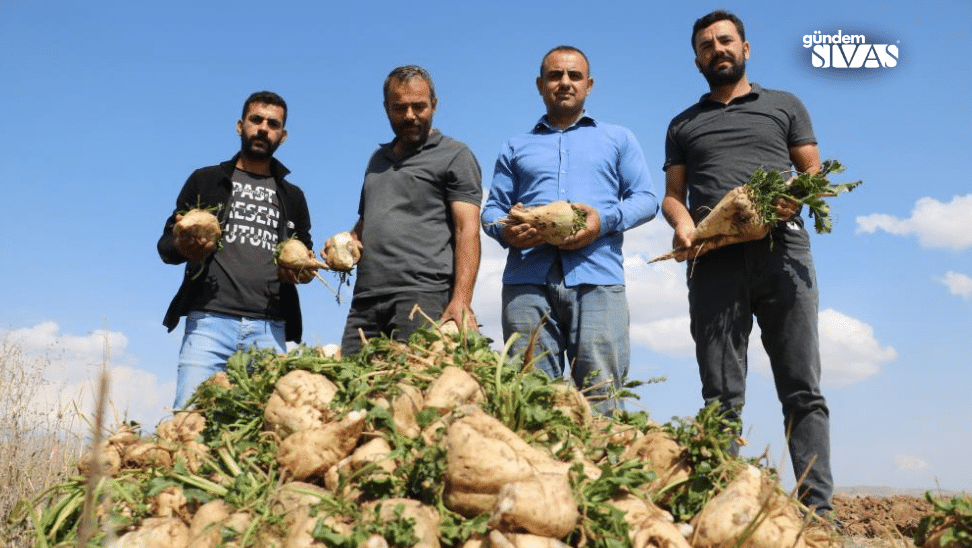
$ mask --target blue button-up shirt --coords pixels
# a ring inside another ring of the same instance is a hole
[[[623,232],[649,221],[657,214],[659,205],[641,147],[631,131],[620,126],[598,122],[587,115],[564,130],[551,126],[544,116],[529,133],[511,138],[504,146],[496,163],[491,189],[482,213],[483,229],[509,251],[503,279],[505,284],[545,284],[548,271],[555,260],[561,259],[566,286],[576,286],[581,284],[612,285],[624,283],[622,246]],[[546,244],[529,248],[514,248],[509,246],[502,234],[502,226],[495,223],[518,202],[527,207],[547,204],[559,200],[589,204],[600,214],[601,234],[593,243],[579,250],[568,251]]]

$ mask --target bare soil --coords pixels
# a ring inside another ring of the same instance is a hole
[[[914,546],[913,538],[920,519],[932,512],[932,505],[925,499],[907,495],[867,496],[835,495],[833,500],[834,514],[839,535],[846,539],[845,546],[852,547],[869,547]]]

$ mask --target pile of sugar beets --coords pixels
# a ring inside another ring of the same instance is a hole
[[[36,547],[76,546],[81,533],[90,546],[154,548],[217,547],[465,548],[628,547],[815,547],[840,545],[830,529],[809,524],[812,515],[782,489],[771,468],[727,455],[737,425],[707,407],[694,416],[658,425],[643,412],[623,412],[611,418],[595,414],[585,396],[561,380],[552,381],[532,369],[530,359],[490,350],[490,341],[477,334],[449,333],[435,327],[418,331],[407,343],[384,339],[370,340],[359,354],[341,358],[324,348],[302,347],[285,356],[262,350],[232,357],[226,371],[199,388],[188,406],[144,436],[137,424],[125,423],[80,461],[78,475],[24,505],[23,517],[36,531]]]

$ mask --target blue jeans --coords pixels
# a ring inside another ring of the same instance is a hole
[[[586,394],[591,397],[596,411],[607,415],[624,408],[622,401],[614,396],[627,377],[630,362],[629,313],[624,285],[597,286],[593,285],[566,286],[559,261],[555,262],[547,276],[546,285],[520,284],[505,284],[502,291],[502,324],[504,339],[508,340],[515,333],[520,335],[509,350],[515,355],[523,354],[527,350],[531,336],[542,322],[533,352],[534,366],[552,378],[560,378],[568,369],[575,386],[582,388],[597,386]]]
[[[799,492],[804,503],[823,511],[830,510],[833,485],[830,462],[829,409],[820,388],[821,365],[818,334],[818,289],[807,232],[794,222],[774,229],[772,247],[767,239],[729,246],[709,252],[688,266],[688,278],[691,330],[696,346],[705,403],[720,402],[723,410],[740,412],[745,401],[748,344],[754,315],[761,329],[763,346],[768,355],[783,416],[792,466],[798,480],[809,467],[809,473]]]
[[[449,298],[448,291],[436,292],[406,292],[376,297],[353,299],[349,311],[341,342],[342,354],[346,356],[358,353],[362,347],[360,329],[368,339],[382,335],[393,337],[399,340],[406,340],[420,327],[427,323],[426,315],[434,321],[438,321],[447,306]],[[416,312],[412,319],[408,319],[415,305],[420,307],[425,316]]]
[[[286,351],[285,322],[281,320],[273,320],[243,317],[207,311],[191,311],[186,317],[185,333],[180,351],[176,393],[173,408],[182,409],[197,387],[214,374],[225,371],[228,359],[237,352],[246,352],[254,347],[275,349],[282,353]]]

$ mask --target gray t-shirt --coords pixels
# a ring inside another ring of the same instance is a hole
[[[766,89],[752,82],[750,92],[733,100],[727,105],[703,95],[699,102],[677,115],[670,123],[665,142],[665,169],[673,165],[685,165],[688,188],[688,207],[696,223],[730,190],[746,183],[755,170],[761,166],[769,170],[788,170],[791,166],[789,147],[816,143],[809,115],[801,101],[789,92]]]
[[[366,171],[359,204],[359,214],[363,223],[362,234],[363,252],[358,266],[354,294],[358,298],[374,297],[405,291],[447,291],[451,289],[454,275],[454,231],[449,202],[467,202],[480,206],[482,199],[481,169],[474,155],[466,145],[434,130],[424,145],[415,152],[400,158],[394,154],[391,143],[381,145],[372,156]]]
[[[232,176],[233,190],[224,228],[222,246],[214,255],[208,271],[201,298],[196,300],[199,309],[249,317],[278,319],[282,316],[280,306],[280,283],[274,259],[274,250],[279,237],[280,210],[275,181],[272,176],[261,176],[237,169]]]

